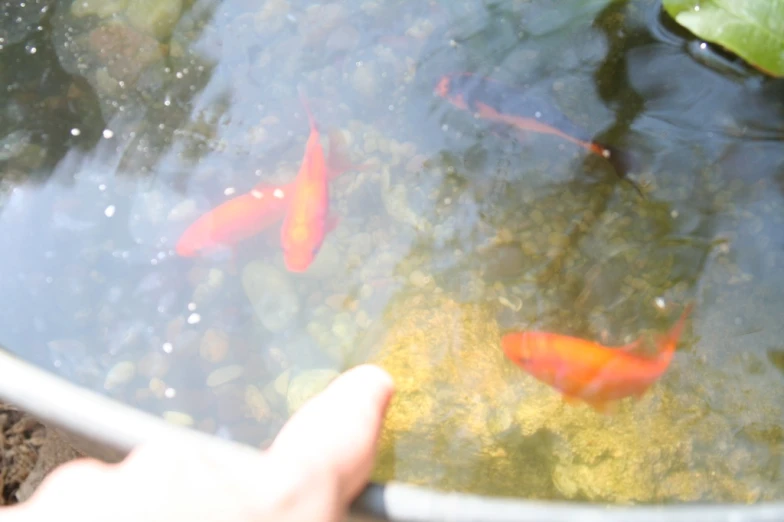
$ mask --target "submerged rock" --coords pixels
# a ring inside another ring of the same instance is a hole
[[[141,31],[154,36],[159,40],[164,40],[171,36],[175,26],[179,19],[182,8],[182,0],[134,0],[130,2],[126,11],[126,15],[132,26]]]
[[[257,316],[265,328],[274,333],[284,330],[293,323],[300,311],[299,297],[294,291],[286,274],[260,261],[254,261],[245,266],[242,273],[242,284],[246,294],[252,305]]]

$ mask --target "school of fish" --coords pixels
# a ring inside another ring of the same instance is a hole
[[[308,118],[310,131],[300,168],[294,180],[282,185],[259,184],[247,193],[234,197],[201,216],[184,231],[175,248],[180,257],[203,255],[224,248],[235,249],[237,244],[280,223],[280,240],[285,266],[291,272],[305,272],[317,256],[326,235],[336,227],[338,217],[330,213],[328,182],[347,170],[365,168],[348,162],[342,135],[339,131],[330,132],[330,156],[325,158],[318,127],[301,90],[300,99]],[[550,332],[531,331],[511,332],[502,336],[501,347],[506,357],[536,379],[560,391],[567,402],[581,401],[601,412],[613,411],[616,401],[631,396],[639,398],[665,373],[671,361],[686,320],[693,306],[690,302],[669,333],[658,336],[655,356],[645,356],[635,352],[641,344],[641,339],[622,347],[607,347],[595,342]],[[628,168],[628,156],[620,151],[591,140],[586,133],[544,100],[527,97],[499,82],[467,73],[442,75],[433,92],[457,107],[493,124],[500,124],[518,133],[533,132],[557,136],[607,160],[622,178]]]
[[[325,159],[318,128],[302,93],[301,99],[309,120],[310,132],[300,169],[295,179],[287,184],[275,185],[260,183],[247,193],[232,198],[201,216],[184,231],[176,245],[176,253],[183,258],[208,254],[228,247],[233,253],[239,243],[267,230],[282,221],[280,237],[284,252],[284,260],[288,269],[295,272],[303,272],[311,264],[326,235],[333,229],[337,222],[337,218],[329,215],[329,203],[328,182],[350,169],[362,170],[365,165],[352,165],[347,158],[346,145],[342,134],[337,130],[330,133],[330,156]]]

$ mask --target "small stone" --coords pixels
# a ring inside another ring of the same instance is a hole
[[[260,389],[253,385],[248,385],[245,390],[245,403],[250,417],[254,418],[257,421],[261,421],[267,418],[271,415],[271,408]]]
[[[331,309],[336,310],[342,310],[345,306],[347,302],[348,298],[348,294],[334,294],[326,298],[325,302]]]
[[[148,388],[153,393],[156,398],[160,399],[164,398],[167,387],[166,383],[162,379],[158,378],[152,378],[149,383]]]
[[[287,370],[283,372],[275,379],[273,387],[278,394],[282,396],[286,396],[288,390],[290,379],[291,370]]]
[[[140,375],[150,378],[162,378],[167,374],[170,368],[170,358],[163,353],[157,351],[145,354],[139,361],[137,369]]]
[[[179,19],[182,8],[182,0],[134,0],[130,2],[126,11],[126,15],[132,26],[139,30],[155,36],[159,40],[164,40],[170,36]]]
[[[162,414],[163,419],[168,422],[180,426],[189,427],[193,425],[194,421],[193,417],[183,412],[173,411],[164,411]]]
[[[198,207],[195,201],[190,198],[179,203],[172,208],[168,215],[168,221],[183,221],[190,220],[196,217],[199,213]]]
[[[356,314],[355,318],[355,322],[357,326],[363,329],[370,328],[372,321],[367,313],[363,310],[359,310]]]
[[[373,98],[378,93],[378,84],[376,76],[375,67],[372,63],[363,63],[362,65],[356,68],[352,77],[352,86],[357,93],[367,98]]]
[[[343,342],[348,342],[352,341],[356,334],[356,326],[351,318],[350,314],[344,312],[339,314],[336,316],[331,329],[333,335]]]
[[[206,331],[201,340],[199,352],[202,359],[214,364],[222,362],[226,357],[229,351],[230,344],[229,337],[226,333],[216,329],[211,328]]]
[[[421,171],[427,158],[425,155],[418,155],[413,157],[407,162],[405,167],[407,172],[412,174]]]
[[[128,0],[76,0],[71,5],[71,13],[74,17],[79,18],[91,15],[95,15],[102,19],[120,12],[127,7]]]
[[[242,284],[257,316],[264,327],[271,332],[275,333],[285,330],[296,318],[299,314],[301,309],[298,295],[292,287],[288,275],[260,261],[250,262],[242,271]]]
[[[422,288],[428,285],[433,279],[419,270],[414,270],[409,276],[409,282],[414,286],[418,288]]]
[[[295,377],[291,382],[288,389],[287,398],[287,405],[289,414],[293,415],[305,402],[325,389],[339,374],[337,371],[329,369],[315,369],[303,372]]]
[[[522,301],[519,297],[515,296],[506,297],[501,295],[498,299],[501,304],[506,307],[514,311],[519,311],[522,307]]]
[[[108,372],[104,382],[104,388],[107,390],[111,390],[122,385],[126,384],[132,380],[136,372],[136,368],[135,364],[129,361],[123,361],[114,365]]]
[[[361,299],[368,299],[373,295],[374,291],[373,287],[370,284],[364,283],[360,289],[360,291],[359,295]]]
[[[240,377],[244,372],[243,366],[239,365],[229,365],[215,370],[210,373],[206,380],[207,387],[214,388],[226,384]]]

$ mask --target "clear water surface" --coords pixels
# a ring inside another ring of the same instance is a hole
[[[399,391],[388,416],[374,478],[491,495],[624,503],[784,500],[784,322],[784,83],[761,75],[667,22],[654,1],[415,1],[350,0],[337,2],[209,0],[30,0],[8,3],[0,20],[0,251],[3,297],[0,342],[6,349],[75,383],[181,424],[264,448],[293,410],[341,371],[365,360],[381,364],[395,376]],[[284,266],[276,225],[229,251],[180,258],[175,241],[200,214],[262,182],[283,185],[296,175],[309,131],[296,86],[303,85],[322,129],[342,129],[354,163],[370,162],[370,169],[347,172],[330,184],[332,207],[341,218],[307,273],[289,273]],[[615,345],[668,329],[690,299],[697,305],[665,376],[641,400],[624,400],[616,414],[605,417],[582,405],[572,405],[504,358],[498,339],[506,330],[545,329]],[[472,72],[538,96],[585,130],[589,137],[635,155],[638,167],[621,180],[603,159],[557,137],[531,133],[521,140],[432,94],[439,77],[451,72]]]

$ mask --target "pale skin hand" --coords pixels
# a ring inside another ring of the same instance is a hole
[[[340,520],[351,502],[369,480],[384,415],[393,391],[393,383],[389,375],[378,367],[363,365],[345,372],[320,394],[309,401],[288,421],[268,451],[249,454],[233,452],[225,447],[191,443],[156,443],[138,448],[119,464],[108,464],[88,459],[69,462],[53,472],[26,503],[0,510],[2,522],[31,522],[76,517],[82,522],[191,522],[195,521],[212,522],[300,521],[331,522]]]

